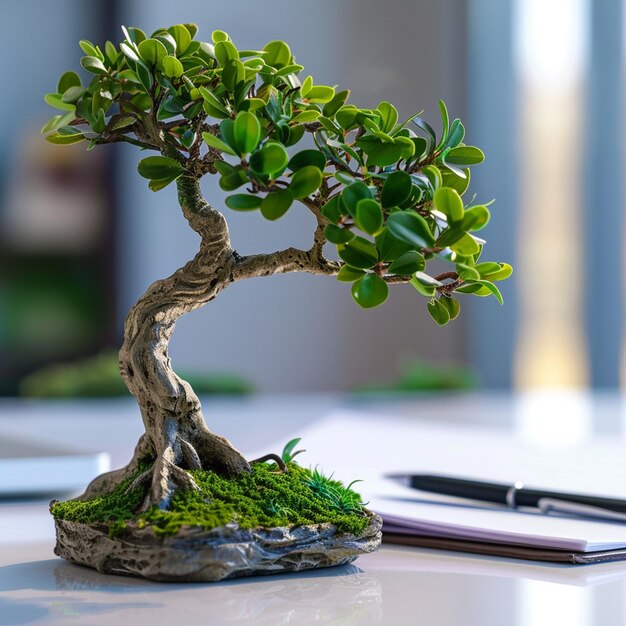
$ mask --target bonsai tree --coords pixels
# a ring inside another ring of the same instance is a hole
[[[478,261],[485,242],[474,234],[488,223],[490,214],[486,205],[464,199],[470,180],[469,167],[484,161],[481,149],[463,144],[465,131],[460,119],[450,120],[444,103],[439,103],[443,130],[438,138],[431,126],[416,114],[401,122],[394,106],[385,100],[372,110],[349,103],[349,91],[315,83],[311,77],[299,78],[303,70],[284,41],[271,41],[260,50],[239,50],[225,31],[213,31],[211,43],[197,40],[195,24],[178,24],[147,35],[138,28],[123,28],[124,40],[117,46],[108,41],[102,49],[88,41],[81,41],[86,82],[72,70],[61,75],[56,92],[45,95],[46,102],[61,111],[42,128],[48,142],[65,145],[85,141],[87,148],[124,141],[154,154],[140,159],[137,170],[155,192],[175,183],[181,212],[201,240],[197,255],[168,278],[153,283],[127,314],[119,362],[122,377],[139,404],[145,428],[128,466],[95,479],[80,498],[89,499],[111,491],[122,482],[138,474],[132,485],[150,484],[143,507],[167,508],[175,491],[199,488],[188,470],[212,470],[226,477],[250,472],[250,463],[229,441],[207,429],[198,399],[191,387],[172,370],[167,347],[178,317],[213,300],[223,289],[241,280],[289,272],[305,272],[345,281],[357,306],[367,309],[384,304],[390,285],[405,284],[423,298],[434,321],[442,326],[459,315],[458,294],[502,297],[494,282],[508,277],[512,270],[508,264]],[[268,220],[277,220],[289,210],[310,211],[315,222],[309,250],[292,248],[243,256],[232,249],[225,215],[203,197],[200,182],[205,175],[218,176],[229,210],[258,211]],[[449,270],[433,276],[425,271],[434,260],[449,263]],[[335,246],[339,261],[326,257],[326,243]]]

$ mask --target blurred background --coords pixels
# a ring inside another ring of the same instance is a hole
[[[385,307],[364,312],[352,302],[347,286],[332,279],[303,275],[286,275],[238,283],[208,306],[181,319],[169,351],[176,369],[200,376],[232,374],[225,386],[269,392],[344,391],[371,385],[425,389],[475,386],[486,389],[619,388],[624,377],[623,320],[624,92],[624,0],[327,0],[308,3],[289,0],[240,0],[212,5],[198,0],[55,0],[23,0],[2,5],[1,75],[6,79],[0,112],[0,395],[40,392],[31,375],[49,364],[74,361],[104,353],[86,368],[98,380],[115,375],[113,350],[121,344],[124,314],[153,280],[169,275],[194,255],[199,241],[180,214],[173,187],[153,194],[135,171],[141,153],[131,146],[110,146],[86,152],[84,145],[51,147],[38,132],[53,112],[42,100],[64,70],[80,70],[78,40],[120,42],[120,24],[135,25],[147,31],[181,22],[196,22],[205,40],[216,27],[227,31],[239,47],[258,48],[274,38],[288,40],[298,60],[319,82],[352,89],[351,102],[373,108],[383,99],[392,101],[404,117],[423,109],[423,117],[439,129],[437,101],[444,98],[452,115],[464,119],[468,142],[482,147],[487,161],[475,170],[471,187],[481,202],[495,199],[484,258],[513,263],[516,274],[503,285],[504,308],[491,299],[463,298],[461,318],[441,329],[426,314],[426,302],[409,287],[395,286]],[[234,249],[243,254],[310,245],[314,225],[304,207],[271,224],[258,215],[227,212]],[[204,181],[205,196],[216,206],[222,207],[224,194],[213,180]]]

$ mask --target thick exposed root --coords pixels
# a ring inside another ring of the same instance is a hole
[[[162,509],[168,509],[172,497],[176,491],[183,490],[199,490],[198,486],[190,474],[167,458],[168,457],[173,457],[169,448],[164,454],[159,457],[153,466],[151,488],[142,508],[146,509],[153,505],[155,505]]]
[[[100,475],[91,481],[84,493],[76,498],[78,500],[89,500],[107,493],[113,491],[116,486],[123,482],[136,473],[143,462],[149,461],[154,458],[153,448],[149,438],[145,434],[140,437],[135,448],[133,456],[129,464],[120,469],[108,472]]]
[[[156,454],[149,438],[145,435],[139,440],[132,461],[123,468],[101,475],[92,481],[85,492],[76,499],[87,500],[111,492],[118,485],[137,473],[142,463],[151,463],[151,467],[134,478],[126,490],[131,491],[142,486],[150,486],[142,506],[143,511],[155,505],[163,509],[167,509],[175,492],[182,490],[197,490],[198,487],[192,476],[185,470],[212,470],[224,475],[233,477],[250,471],[250,465],[242,455],[225,439],[206,430],[190,433],[184,433],[174,429],[163,450]]]

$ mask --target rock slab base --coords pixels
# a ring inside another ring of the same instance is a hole
[[[376,551],[380,547],[382,522],[380,516],[370,513],[370,524],[360,536],[338,532],[333,525],[323,525],[244,530],[233,524],[209,530],[195,527],[183,527],[176,536],[158,536],[149,528],[128,527],[123,534],[110,538],[106,525],[88,524],[55,519],[57,541],[54,554],[69,561],[93,568],[103,573],[136,576],[159,581],[212,582],[233,578],[290,572],[341,565],[352,562],[360,555]]]

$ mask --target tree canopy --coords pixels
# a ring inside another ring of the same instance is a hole
[[[180,23],[147,36],[140,28],[123,28],[124,40],[117,46],[107,40],[103,50],[89,41],[81,41],[86,82],[74,71],[65,72],[59,80],[56,92],[45,95],[46,102],[60,111],[41,130],[52,144],[70,144],[86,141],[89,149],[99,144],[127,142],[159,154],[140,159],[138,173],[149,180],[149,188],[156,192],[182,177],[199,179],[207,173],[218,175],[221,188],[228,193],[225,205],[236,211],[259,211],[268,220],[280,219],[296,202],[309,208],[318,220],[317,244],[333,243],[342,262],[336,278],[350,284],[355,303],[369,309],[386,301],[390,282],[409,282],[428,302],[428,311],[440,326],[459,316],[460,303],[452,294],[502,297],[495,283],[513,273],[510,264],[479,261],[485,241],[474,234],[487,225],[490,215],[488,205],[465,198],[470,182],[470,168],[485,160],[480,148],[464,144],[465,128],[459,119],[450,120],[445,104],[440,102],[441,136],[418,114],[401,121],[394,105],[385,100],[372,110],[348,103],[350,91],[314,83],[313,77],[298,78],[303,70],[284,41],[271,41],[260,50],[239,50],[226,32],[214,30],[211,42],[196,40],[197,26]],[[432,277],[426,270],[426,263],[434,258],[449,262],[451,270]]]

